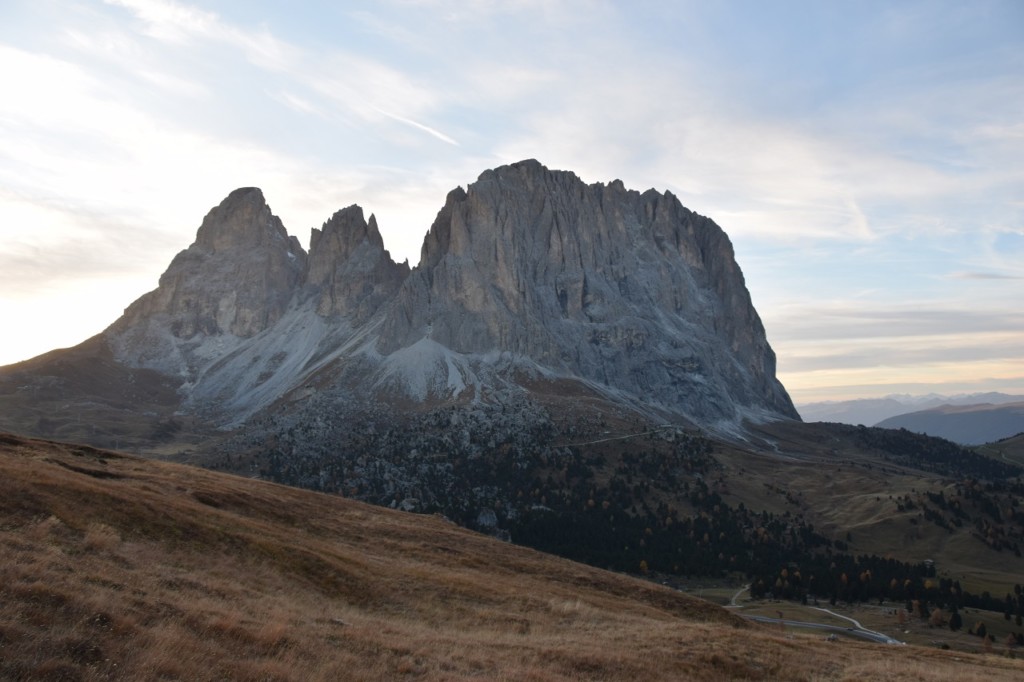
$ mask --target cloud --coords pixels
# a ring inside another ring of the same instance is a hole
[[[118,0],[153,32],[228,44],[241,50],[260,68],[282,73],[290,83],[277,98],[293,109],[338,116],[343,125],[372,126],[383,141],[411,149],[420,143],[382,128],[383,120],[397,121],[449,145],[488,139],[485,128],[447,130],[426,121],[442,120],[455,105],[511,125],[492,145],[490,158],[505,162],[531,157],[600,180],[621,176],[630,184],[672,189],[693,207],[718,219],[735,238],[864,242],[894,231],[962,230],[941,209],[944,198],[963,191],[965,177],[914,155],[895,154],[870,132],[888,129],[908,111],[925,111],[941,93],[931,94],[926,83],[894,99],[894,85],[884,85],[886,97],[842,98],[823,110],[828,119],[809,125],[758,114],[758,110],[701,90],[709,75],[698,72],[693,54],[672,55],[657,42],[638,54],[628,41],[632,35],[629,18],[606,6],[589,3],[582,15],[562,3],[538,20],[536,3],[505,6],[478,4],[470,8],[446,2],[400,3],[400,11],[422,29],[413,33],[386,8],[350,13],[358,25],[397,47],[419,53],[428,45],[433,52],[419,61],[432,67],[386,65],[381,59],[334,48],[314,54],[281,40],[266,29],[244,29],[215,15],[172,2]],[[543,48],[507,57],[528,16],[544,41]],[[437,73],[438,65],[452,66],[468,35],[475,36],[472,59]],[[549,40],[566,21],[581,29],[571,44]],[[984,136],[1004,138],[1016,129],[995,122],[978,127]],[[436,50],[441,28],[450,33],[444,50]],[[979,180],[978,196],[999,178]],[[608,22],[625,25],[619,33],[609,33]],[[898,125],[919,125],[921,116]],[[901,203],[897,216],[891,204]]]
[[[953,307],[924,302],[883,306],[869,300],[858,305],[853,303],[792,305],[766,323],[778,358],[779,377],[795,399],[811,400],[885,394],[897,390],[912,392],[926,382],[945,383],[934,390],[951,391],[951,382],[983,390],[982,376],[1004,380],[1024,377],[1024,315],[1006,308],[998,302],[975,306]],[[887,387],[884,392],[871,393],[862,388],[873,384]],[[860,391],[845,392],[837,387],[861,387]]]
[[[69,46],[82,58],[91,59],[122,77],[127,76],[136,81],[124,87],[152,87],[172,97],[190,99],[208,98],[211,94],[210,90],[195,78],[184,78],[169,71],[132,37],[122,31],[97,26],[94,30],[87,32],[74,28],[65,28],[62,32],[63,42]]]
[[[968,280],[1019,280],[1024,279],[1024,276],[1012,275],[1002,273],[986,272],[966,272],[965,271],[952,273],[948,276],[953,279]]]
[[[383,121],[397,121],[434,139],[457,146],[458,142],[451,136],[422,121],[439,106],[438,97],[431,88],[416,82],[408,73],[388,66],[381,61],[335,47],[313,52],[280,39],[267,27],[243,27],[225,20],[216,14],[167,0],[106,0],[111,4],[127,8],[144,24],[144,34],[176,46],[186,43],[226,46],[239,52],[254,67],[263,72],[262,78],[279,77],[286,85],[273,91],[272,96],[293,110],[329,118],[336,113],[345,120],[374,125],[380,128]],[[400,135],[392,140],[402,143]]]
[[[143,34],[173,46],[183,48],[199,41],[224,44],[241,50],[248,60],[255,65],[271,71],[288,71],[294,67],[300,56],[299,49],[277,39],[266,26],[255,29],[244,29],[223,21],[216,13],[204,11],[193,6],[166,0],[104,0],[107,4],[127,9],[144,24]]]
[[[94,278],[103,278],[115,273],[122,276],[151,274],[155,252],[173,253],[185,245],[175,243],[170,235],[129,214],[111,215],[105,210],[78,199],[53,196],[23,196],[7,190],[0,190],[0,214],[15,224],[3,230],[4,248],[0,255],[0,287],[12,297],[31,295],[40,286],[59,287]],[[36,229],[29,231],[23,229],[23,225],[34,225]]]
[[[894,232],[934,232],[937,225],[954,230],[946,214],[927,207],[963,190],[963,179],[916,159],[903,157],[821,129],[784,120],[752,117],[718,100],[694,97],[695,84],[688,69],[669,66],[648,73],[634,64],[602,65],[590,72],[582,68],[569,78],[577,87],[565,88],[563,82],[532,82],[534,107],[520,118],[519,127],[497,147],[498,156],[507,160],[531,156],[602,179],[625,176],[627,184],[672,189],[687,205],[718,220],[733,236],[799,242],[814,240],[863,243]]]
[[[159,40],[174,43],[186,43],[195,36],[209,35],[215,33],[220,22],[216,14],[189,6],[163,0],[103,0],[106,4],[121,7],[129,10],[146,25],[145,33]]]
[[[920,301],[880,306],[875,300],[826,303],[793,304],[777,311],[773,319],[773,337],[782,340],[814,343],[833,339],[852,340],[911,338],[996,332],[1024,333],[1024,311],[1006,309],[1000,304],[989,306],[980,301],[972,308],[969,302],[964,302],[962,307],[952,307],[939,303]]]
[[[410,120],[436,109],[439,105],[437,93],[424,85],[414,82],[407,74],[374,60],[340,52],[335,52],[319,66],[314,66],[295,75],[295,80],[314,96],[325,99],[332,108],[354,114],[364,123],[396,118]]]
[[[295,111],[303,114],[307,114],[323,118],[327,115],[316,105],[304,98],[285,91],[281,91],[272,95],[277,99]]]
[[[796,351],[786,354],[785,367],[788,373],[828,370],[891,367],[909,367],[939,363],[962,364],[1008,360],[1024,361],[1024,349],[1021,345],[1022,337],[1020,333],[981,332],[961,335],[952,334],[908,339],[897,337],[871,340],[865,343],[831,343],[815,345],[798,345]]]
[[[382,115],[424,132],[442,141],[455,146],[459,146],[459,143],[454,139],[435,129],[410,119],[393,114],[382,110],[378,110]]]
[[[90,277],[129,273],[144,267],[152,284],[175,252],[189,245],[203,215],[235,186],[260,185],[288,228],[306,240],[306,230],[328,218],[339,206],[370,200],[381,193],[366,190],[375,185],[396,188],[393,174],[327,166],[315,159],[300,159],[248,139],[225,138],[174,125],[117,94],[117,86],[68,61],[0,45],[0,86],[6,95],[0,103],[0,217],[0,232],[8,246],[0,258],[4,291],[64,291]],[[419,224],[414,245],[403,245],[395,253],[415,259],[429,218]],[[445,192],[434,192],[434,212]]]

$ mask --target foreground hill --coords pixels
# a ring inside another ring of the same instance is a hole
[[[836,679],[1010,680],[1024,677],[1024,664],[999,657],[845,642],[831,643],[812,637],[782,635],[745,622],[721,609],[660,586],[558,559],[461,530],[439,518],[404,514],[321,494],[79,446],[0,435],[0,678],[16,680],[184,679],[307,680],[416,678],[426,680],[493,679],[515,680]]]

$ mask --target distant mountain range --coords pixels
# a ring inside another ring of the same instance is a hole
[[[948,439],[963,444],[978,444],[996,441],[1024,431],[1024,396],[990,392],[949,396],[934,394],[920,396],[904,395],[893,395],[882,398],[819,402],[798,405],[797,409],[805,421],[871,425],[887,428],[902,428]]]
[[[966,445],[975,445],[993,442],[1024,432],[1024,401],[997,405],[989,403],[977,405],[944,405],[926,410],[895,416],[878,423],[877,426],[884,428],[904,428],[911,431],[939,437]]]

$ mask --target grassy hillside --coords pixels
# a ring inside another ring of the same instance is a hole
[[[22,362],[0,368],[0,430],[118,449],[133,449],[165,443],[172,438],[180,442],[188,442],[192,431],[198,428],[196,418],[176,416],[180,398],[177,392],[181,381],[147,369],[129,369],[116,362],[106,342],[98,335],[70,349],[56,350]]]
[[[1019,433],[1015,435],[989,444],[976,446],[972,449],[981,454],[990,457],[999,461],[1007,462],[1019,465],[1024,467],[1024,433]]]
[[[651,583],[590,568],[476,535],[437,518],[394,512],[338,498],[183,466],[145,460],[84,447],[0,435],[0,678],[16,680],[185,679],[291,680],[380,679],[460,680],[860,679],[1009,680],[1024,677],[1024,663],[993,655],[963,656],[921,648],[833,642],[749,624],[717,607]]]

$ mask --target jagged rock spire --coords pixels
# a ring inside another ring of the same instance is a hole
[[[395,264],[384,246],[375,217],[371,215],[368,223],[364,218],[362,209],[355,204],[336,212],[319,230],[314,228],[311,233],[309,268],[306,281],[317,293],[317,313],[324,316],[335,315],[351,315],[356,323],[364,320],[378,311],[383,304],[389,301],[409,272],[408,263]]]
[[[587,185],[571,172],[551,170],[530,160],[486,171],[471,185],[451,191],[424,240],[419,266],[393,263],[372,215],[367,221],[360,206],[349,205],[312,232],[308,256],[271,211],[258,188],[236,189],[205,217],[194,244],[174,259],[157,288],[134,303],[106,335],[121,362],[194,378],[193,395],[207,395],[225,405],[266,406],[324,363],[358,367],[359,390],[370,392],[410,386],[409,396],[446,398],[502,374],[512,383],[524,368],[586,383],[608,395],[686,415],[698,424],[737,423],[746,415],[797,415],[775,372],[775,359],[725,233],[711,220],[689,211],[669,192],[628,190],[621,181]]]

